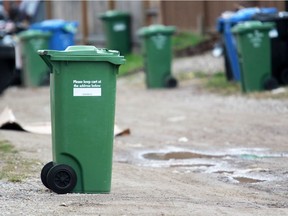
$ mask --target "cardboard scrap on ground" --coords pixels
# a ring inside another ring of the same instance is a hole
[[[12,110],[8,107],[6,107],[2,112],[0,115],[0,129],[22,131],[38,134],[51,134],[51,122],[40,122],[28,124],[20,123],[16,118]],[[114,125],[114,136],[119,136],[128,135],[130,134],[130,130],[129,128],[125,129],[122,129],[116,125]]]

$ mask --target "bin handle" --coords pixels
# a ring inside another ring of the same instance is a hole
[[[52,72],[53,65],[51,64],[50,57],[48,54],[48,52],[44,50],[38,50],[37,52],[39,55],[44,61],[48,66],[50,68],[51,74]]]

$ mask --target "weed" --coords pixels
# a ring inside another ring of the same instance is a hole
[[[199,87],[205,90],[210,92],[217,93],[225,95],[237,94],[241,93],[240,84],[233,82],[229,82],[227,81],[223,72],[219,72],[214,74],[209,74],[201,72],[191,72],[189,73],[183,73],[179,74],[177,78],[181,81],[182,80],[186,80],[193,79],[199,83]]]
[[[3,141],[0,141],[0,159],[1,157],[0,164],[0,179],[6,179],[11,182],[21,182],[24,178],[28,177],[28,172],[29,174],[33,167],[37,162],[35,160],[27,159],[23,159],[15,149],[15,147],[9,142],[5,140],[1,140]]]
[[[261,99],[268,99],[266,98],[275,99],[288,99],[288,91],[287,86],[285,89],[283,86],[284,91],[276,94],[277,93],[273,93],[273,91],[254,92],[248,93],[245,95],[250,98]]]
[[[0,152],[3,153],[17,153],[17,152],[14,148],[9,142],[4,140],[5,141],[0,141]]]
[[[288,91],[287,87],[283,89],[280,93],[274,93],[274,91],[262,91],[258,92],[242,93],[240,83],[236,82],[227,81],[225,74],[223,72],[219,72],[214,74],[209,74],[201,72],[191,72],[189,73],[182,73],[177,75],[177,77],[180,81],[183,80],[195,79],[195,81],[197,80],[199,84],[198,86],[202,89],[204,89],[207,91],[219,94],[226,95],[241,95],[249,98],[260,99],[287,99],[288,97]]]
[[[172,37],[172,47],[174,51],[175,51],[187,48],[187,47],[195,45],[203,41],[205,38],[201,36],[191,32],[180,32],[173,36]],[[138,53],[133,53],[125,56],[126,61],[125,64],[121,65],[119,69],[119,76],[126,75],[143,69],[144,65],[144,60],[142,55]]]
[[[125,56],[126,61],[125,64],[121,65],[119,69],[119,75],[125,75],[139,70],[143,69],[143,59],[141,55],[139,54],[128,54],[130,55]]]
[[[172,37],[172,46],[174,51],[180,50],[197,44],[201,42],[205,39],[204,37],[198,34],[196,34],[192,32],[184,31],[185,32],[180,32],[176,34]]]

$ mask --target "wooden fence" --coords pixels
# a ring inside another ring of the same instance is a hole
[[[215,24],[216,18],[220,16],[222,12],[227,11],[233,11],[242,6],[249,7],[276,7],[279,11],[285,10],[285,1],[225,1],[220,1],[161,1],[162,23],[168,25],[176,25],[180,30],[201,31],[199,32],[215,30]]]
[[[114,9],[130,13],[133,19],[132,24],[132,32],[135,33],[140,27],[144,25],[143,21],[142,2],[140,1],[114,1],[113,6],[111,6],[111,2],[107,1],[56,1],[49,1],[49,12],[46,14],[50,14],[50,18],[57,19],[74,20],[79,22],[79,32],[78,37],[84,43],[101,43],[104,41],[103,26],[101,21],[99,18],[100,15],[110,9]],[[137,39],[135,34],[133,34],[134,40]]]
[[[45,9],[46,19],[61,19],[77,21],[79,22],[79,31],[77,35],[79,42],[84,43],[103,43],[105,39],[103,32],[103,27],[99,15],[110,9],[114,9],[130,13],[132,17],[132,32],[134,42],[137,42],[139,38],[135,35],[138,29],[145,25],[160,23],[167,25],[175,25],[178,30],[185,30],[202,32],[215,31],[215,24],[217,17],[219,17],[223,11],[234,10],[239,6],[239,2],[244,6],[272,7],[276,7],[280,10],[285,10],[285,1],[224,1],[225,0],[219,1],[195,1],[193,0],[179,1],[144,0],[75,0],[71,1],[63,0],[45,0]],[[3,2],[6,9],[13,2],[9,0],[4,0]],[[20,3],[20,0],[14,0],[14,2]]]
[[[223,11],[231,10],[230,11],[236,10],[239,6],[250,7],[276,7],[280,11],[285,9],[285,1],[222,1],[173,1],[147,0],[143,1],[139,0],[135,1],[116,0],[96,1],[59,1],[53,0],[55,1],[49,1],[50,18],[60,18],[68,20],[77,20],[80,24],[80,32],[78,36],[85,42],[104,41],[103,28],[102,23],[99,18],[99,15],[109,9],[114,9],[129,12],[132,17],[132,26],[133,40],[137,42],[136,31],[143,26],[149,24],[162,23],[166,25],[175,25],[180,30],[185,30],[201,32],[215,31],[215,25],[217,17],[219,17]]]

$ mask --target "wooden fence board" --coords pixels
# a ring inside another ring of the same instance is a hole
[[[153,23],[162,23],[166,25],[175,25],[180,30],[186,30],[202,32],[203,27],[207,31],[215,31],[216,19],[220,16],[223,11],[231,10],[235,10],[239,3],[240,2],[246,6],[277,7],[280,11],[285,9],[285,1],[206,1],[182,1],[171,1],[149,0],[145,0],[149,3],[139,0],[135,1],[123,0],[114,0],[113,4],[116,10],[120,10],[131,13],[132,19],[132,33],[134,41],[138,41],[139,40],[136,34],[138,29],[145,25],[148,5],[155,10],[158,17],[153,16]],[[94,1],[92,0],[87,0],[87,27],[86,34],[88,34],[88,41],[94,42],[97,41],[103,42],[105,38],[103,32],[103,27],[99,15],[109,9],[109,0]],[[60,0],[49,1],[50,15],[53,19],[60,18],[58,19],[73,20],[78,21],[80,25],[77,37],[81,38],[84,31],[82,23],[84,19],[82,15],[83,8],[81,8],[83,0],[72,1]]]
[[[215,29],[216,18],[220,16],[222,12],[229,10],[230,11],[234,11],[241,6],[247,6],[254,7],[252,6],[264,7],[276,7],[280,11],[285,9],[285,1],[161,1],[161,11],[163,23],[166,25],[174,25],[178,27],[178,29],[182,30],[199,31],[200,26],[199,25],[199,19],[202,19],[202,23],[207,31]]]

